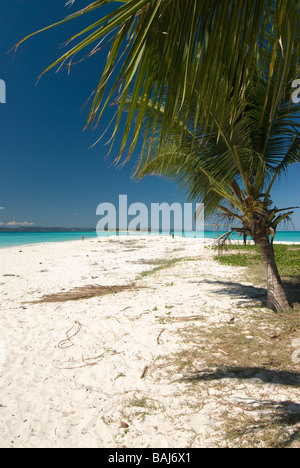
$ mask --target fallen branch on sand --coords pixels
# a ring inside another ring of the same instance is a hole
[[[106,295],[111,294],[116,294],[124,291],[137,289],[134,283],[127,285],[117,285],[109,286],[91,285],[83,286],[75,288],[70,291],[57,293],[53,294],[45,295],[40,299],[36,301],[32,301],[28,303],[35,304],[61,302],[83,300]]]

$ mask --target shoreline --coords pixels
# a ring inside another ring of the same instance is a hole
[[[13,249],[29,247],[40,246],[55,245],[59,244],[76,243],[83,244],[88,242],[98,240],[96,241],[102,242],[110,239],[115,241],[119,240],[137,239],[158,239],[162,238],[165,239],[167,238],[171,241],[173,241],[172,237],[168,235],[151,234],[147,236],[139,235],[136,236],[132,235],[127,236],[123,235],[119,236],[117,235],[88,237],[84,239],[84,242],[81,238],[75,239],[62,240],[52,241],[48,241],[32,243],[0,247],[0,252],[5,249]],[[209,241],[213,242],[215,239],[205,238],[204,237],[186,238],[178,235],[175,239],[185,239],[193,241]]]
[[[84,241],[80,238],[76,239],[71,239],[61,240],[63,239],[28,243],[14,245],[2,246],[0,245],[0,252],[5,249],[22,248],[29,246],[41,245],[65,243],[71,242],[86,242],[90,240],[101,239],[139,239],[164,238],[172,239],[170,240],[179,239],[183,239],[199,241],[209,241],[213,243],[217,241],[217,238],[215,239],[211,237],[200,236],[198,237],[188,237],[177,235],[175,235],[173,239],[171,235],[167,233],[163,234],[159,234],[155,233],[146,235],[140,234],[130,234],[126,235],[124,230],[124,234],[118,235],[93,236],[85,237]],[[299,245],[300,241],[289,241],[279,240],[274,242],[274,244]],[[243,240],[233,239],[232,238],[231,243],[238,243],[241,245],[243,244]],[[253,239],[247,240],[247,244],[253,244]],[[9,232],[4,234],[10,234]],[[82,234],[83,232],[78,234]]]

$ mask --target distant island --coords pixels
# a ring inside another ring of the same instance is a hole
[[[59,227],[49,227],[27,226],[21,226],[12,228],[6,227],[0,227],[0,233],[22,233],[29,232],[27,233],[40,232],[79,232],[96,232],[96,228],[81,228],[75,227],[71,228]],[[118,228],[114,229],[104,229],[105,232],[133,232],[136,230],[121,229]],[[137,229],[137,231],[146,232],[152,232],[150,228],[146,229]],[[153,232],[160,232],[157,230],[153,230]]]
[[[26,226],[22,226],[13,228],[4,227],[0,228],[0,232],[16,232],[14,233],[21,232],[96,232],[96,228],[79,228],[51,227],[42,227],[34,226],[30,227]]]

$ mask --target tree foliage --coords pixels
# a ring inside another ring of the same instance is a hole
[[[93,95],[87,126],[97,126],[108,104],[113,101],[118,103],[111,139],[112,146],[121,124],[121,118],[129,96],[130,102],[117,161],[123,156],[131,157],[147,115],[148,122],[142,136],[145,146],[150,140],[149,152],[157,133],[160,108],[164,108],[163,118],[159,125],[160,147],[170,138],[170,122],[190,122],[191,106],[193,106],[194,125],[190,130],[195,135],[208,125],[212,114],[218,113],[221,127],[226,123],[232,128],[237,119],[237,110],[246,99],[246,91],[256,65],[254,58],[259,53],[261,64],[261,74],[267,76],[263,106],[263,114],[268,112],[266,121],[271,118],[276,109],[280,89],[288,89],[289,84],[287,74],[279,75],[275,73],[283,61],[295,79],[299,71],[299,62],[293,58],[300,56],[300,0],[131,0],[115,2],[111,0],[97,0],[60,21],[30,35],[19,43],[38,33],[93,12],[99,15],[99,19],[70,38],[66,44],[66,51],[52,64],[43,73],[54,67],[72,64],[81,52],[88,56],[97,52],[107,43],[109,52],[99,83]],[[116,7],[110,14],[103,16],[101,7],[114,3]],[[172,125],[172,133],[176,130],[178,136],[182,135],[182,127]],[[67,4],[72,5],[79,0],[70,0]],[[197,98],[196,107],[194,98],[196,92]]]
[[[141,178],[147,175],[161,175],[175,181],[189,199],[205,203],[206,217],[213,216],[218,209],[226,220],[237,225],[237,230],[254,239],[274,235],[280,222],[289,217],[293,208],[278,208],[272,206],[271,194],[274,184],[294,164],[300,162],[300,104],[290,103],[291,84],[294,77],[293,66],[287,65],[287,55],[283,54],[278,67],[273,71],[271,81],[269,74],[260,72],[262,64],[260,53],[257,51],[253,73],[245,90],[245,100],[240,97],[240,101],[235,104],[235,117],[231,116],[233,94],[224,105],[222,98],[216,110],[210,112],[210,120],[208,124],[198,127],[193,131],[195,117],[197,113],[198,94],[195,89],[189,105],[189,119],[186,123],[180,120],[169,121],[170,138],[161,145],[159,137],[151,148],[149,155],[142,156],[136,171],[137,178]],[[161,106],[157,122],[158,129],[165,123],[165,108]],[[275,104],[269,98],[266,105],[265,97],[267,93],[274,94],[274,88],[277,93]],[[271,60],[272,53],[269,49],[265,54],[266,60]],[[295,54],[292,61],[298,61]],[[151,118],[150,110],[146,120]]]

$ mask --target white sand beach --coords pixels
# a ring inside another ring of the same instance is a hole
[[[295,348],[296,333],[286,352],[291,372],[289,381],[280,381],[280,372],[271,374],[272,362],[268,363],[268,371],[245,369],[244,373],[216,374],[212,365],[208,368],[207,352],[212,346],[210,359],[218,365],[230,355],[229,351],[208,338],[212,330],[231,330],[231,324],[238,324],[244,342],[265,338],[265,362],[269,359],[268,346],[274,346],[267,329],[262,330],[257,338],[249,328],[255,316],[273,314],[260,306],[264,291],[253,293],[252,283],[245,278],[244,269],[222,266],[214,261],[209,240],[160,237],[115,237],[9,248],[0,250],[0,447],[53,448],[105,447],[152,448],[220,447],[230,445],[225,430],[229,420],[243,421],[245,415],[255,416],[265,402],[269,403],[277,415],[284,404],[299,405],[299,365],[293,362],[291,356]],[[71,293],[76,287],[78,295],[96,292],[96,286],[104,294],[93,297],[58,296],[47,300],[44,296]]]

